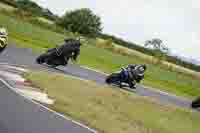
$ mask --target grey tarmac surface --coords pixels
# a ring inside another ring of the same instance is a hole
[[[1,81],[0,82],[0,132],[3,133],[91,133],[93,132],[88,130],[88,129],[81,126],[54,113],[39,105],[21,96],[14,91],[9,88]]]
[[[96,131],[85,126],[61,115],[50,110],[41,105],[26,98],[17,93],[17,92],[7,85],[10,81],[5,80],[0,80],[0,133],[92,133],[96,132]],[[33,68],[38,69],[38,66],[31,65],[30,61],[28,61],[28,60],[33,58],[34,56],[29,54],[28,55],[29,51],[25,51],[21,49],[17,49],[16,54],[15,56],[12,50],[15,50],[10,47],[9,47],[7,52],[6,50],[4,54],[0,55],[0,64],[5,62],[17,65],[17,64],[21,66],[22,64],[28,65],[23,62],[28,62],[29,65],[33,66]],[[11,81],[9,86],[12,86],[12,82]],[[13,73],[21,73],[17,71]],[[19,58],[14,58],[18,56],[19,54]],[[15,62],[19,61],[19,64]],[[7,81],[7,83],[3,82]],[[1,76],[0,78],[3,79]],[[22,54],[25,53],[25,55]]]
[[[40,54],[35,54],[31,49],[25,48],[17,48],[17,47],[13,45],[9,45],[5,51],[0,55],[0,63],[6,63],[18,66],[23,66],[27,68],[38,70],[49,71],[62,73],[74,76],[88,80],[91,80],[96,82],[100,84],[105,84],[105,79],[106,75],[101,73],[84,68],[79,66],[75,64],[70,64],[69,63],[67,67],[60,67],[56,70],[43,65],[37,65],[35,61],[36,57]],[[139,95],[152,97],[165,104],[174,104],[178,106],[185,107],[190,107],[191,101],[185,98],[179,97],[178,97],[174,95],[159,91],[155,89],[150,89],[146,87],[140,86],[142,85],[137,85],[137,89],[132,91]],[[131,91],[133,90],[128,90]]]

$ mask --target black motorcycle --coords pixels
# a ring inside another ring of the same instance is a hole
[[[36,62],[39,64],[41,64],[45,63],[51,66],[52,67],[56,67],[60,65],[65,66],[68,64],[68,60],[73,56],[64,57],[61,53],[60,55],[55,51],[57,51],[56,48],[52,48],[54,49],[50,49],[45,53],[41,54],[40,56],[36,58]]]
[[[195,109],[200,108],[200,97],[196,99],[197,100],[192,101],[191,107]]]
[[[137,88],[135,87],[136,83],[135,85],[135,80],[134,80],[130,82],[128,75],[128,73],[122,69],[123,70],[110,74],[112,75],[107,76],[105,82],[108,84],[114,84],[120,87],[121,88],[125,86],[123,85],[126,84],[125,87],[126,85],[127,87],[127,83],[129,87],[133,89]]]

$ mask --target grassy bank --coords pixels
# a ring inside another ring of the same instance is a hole
[[[13,11],[15,8],[9,5],[5,4],[1,2],[0,3],[0,10],[4,10]]]
[[[2,14],[0,14],[0,23],[8,28],[9,34],[9,39],[10,43],[17,44],[17,46],[29,47],[37,51],[41,51],[54,46],[62,42],[64,38],[70,36],[70,34],[65,33],[65,35],[50,31],[36,26]],[[191,76],[185,74],[181,74],[177,72],[172,72],[158,66],[149,64],[145,79],[143,83],[144,84],[163,90],[165,90],[175,94],[191,98],[200,95],[200,84],[199,79],[196,79]],[[96,48],[95,41],[91,41],[90,45],[83,46],[81,51],[81,55],[78,63],[84,65],[109,73],[118,70],[122,66],[133,63],[146,63],[146,61],[138,57],[130,56],[123,56],[109,51],[101,48]]]
[[[49,96],[56,100],[55,104],[49,107],[51,108],[68,116],[69,116],[78,121],[80,121],[89,126],[96,129],[100,132],[105,133],[197,133],[200,129],[199,125],[200,121],[200,113],[193,111],[185,109],[181,109],[177,107],[169,105],[167,106],[161,105],[150,99],[138,96],[132,93],[115,88],[111,88],[107,86],[100,86],[94,83],[94,82],[78,80],[71,77],[65,76],[60,74],[54,75],[42,72],[29,72],[25,76],[32,84],[45,89]]]

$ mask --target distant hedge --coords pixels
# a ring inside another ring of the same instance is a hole
[[[101,34],[103,33],[99,34],[98,33],[98,37],[99,37],[106,40],[111,39],[112,39],[113,42],[120,45],[131,49],[136,50],[138,51],[146,54],[151,56],[155,55],[153,53],[154,51],[150,49],[148,49],[144,47],[138,45],[134,43],[126,41],[120,38],[118,38],[114,36],[106,34]],[[186,68],[187,68],[200,72],[200,65],[198,65],[188,62],[184,61],[177,57],[172,56],[168,56],[167,55],[166,60],[169,62],[182,66]]]
[[[32,15],[34,15],[44,17],[50,20],[55,21],[60,18],[57,18],[59,17],[55,15],[48,9],[46,9],[41,7],[36,3],[32,1],[28,0],[22,0],[18,1],[14,0],[1,0],[1,2],[7,4],[11,6],[20,9],[18,10],[22,10],[27,11],[32,13]]]
[[[98,38],[99,37],[106,40],[108,39],[112,39],[113,42],[122,46],[124,46],[134,50],[140,51],[141,52],[152,56],[153,55],[153,51],[149,49],[143,47],[131,42],[126,41],[120,38],[118,38],[114,36],[106,34],[98,34]]]
[[[17,5],[15,0],[1,0],[1,2],[7,4],[16,8],[17,8]]]
[[[168,55],[166,60],[169,62],[172,62],[173,63],[184,67],[187,68],[200,72],[200,65],[198,65],[188,62],[182,60],[177,57],[169,56]]]

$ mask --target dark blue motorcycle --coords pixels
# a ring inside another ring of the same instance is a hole
[[[131,89],[135,89],[136,87],[135,88],[136,83],[134,79],[130,79],[129,76],[128,71],[126,69],[122,68],[121,71],[116,72],[111,74],[112,75],[107,76],[106,80],[104,81],[108,84],[113,84],[117,85],[121,88],[123,87],[123,83],[124,83],[128,84]]]

